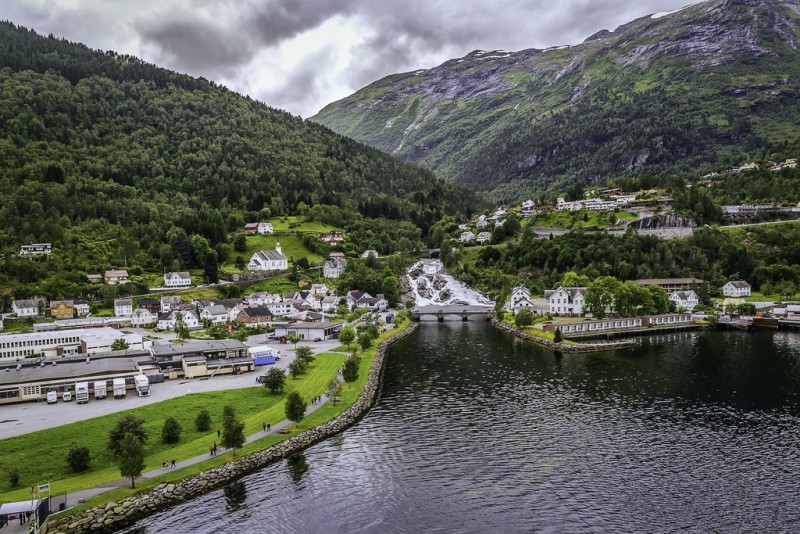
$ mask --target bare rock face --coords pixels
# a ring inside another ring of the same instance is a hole
[[[688,217],[682,217],[672,213],[669,214],[647,217],[631,223],[629,226],[636,229],[642,229],[651,230],[669,228],[695,228],[697,225],[695,221]]]

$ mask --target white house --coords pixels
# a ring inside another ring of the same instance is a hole
[[[289,301],[282,301],[282,302],[271,304],[266,306],[273,315],[277,317],[280,316],[289,316],[298,312],[293,302]]]
[[[191,276],[189,272],[172,272],[164,274],[164,287],[173,288],[186,288],[191,287]]]
[[[288,269],[288,258],[282,253],[281,244],[277,242],[275,250],[263,250],[253,254],[248,265],[248,269],[252,271],[283,271]]]
[[[129,276],[127,270],[109,270],[105,272],[104,277],[106,283],[111,285],[116,284],[123,284],[128,282]]]
[[[90,308],[89,304],[85,301],[81,300],[77,300],[73,302],[78,317],[83,317],[88,316],[90,312]]]
[[[341,299],[337,296],[327,296],[322,299],[321,304],[321,310],[325,313],[335,313]]]
[[[12,307],[12,311],[19,317],[35,317],[39,315],[38,306],[40,299],[29,299],[27,300],[14,300]]]
[[[213,324],[227,324],[229,315],[224,305],[212,305],[204,308],[200,314],[200,319],[209,321]]]
[[[182,303],[181,297],[177,296],[165,296],[160,298],[160,309],[161,313],[168,313],[177,307]]]
[[[545,292],[545,297],[548,299],[550,307],[550,313],[564,315],[571,315],[578,316],[583,314],[584,303],[584,299],[587,288],[583,287],[565,287],[561,286],[557,290]]]
[[[378,258],[379,256],[378,252],[372,249],[367,249],[369,250],[365,250],[361,255],[361,258],[367,259],[365,258],[371,257]]]
[[[21,255],[31,255],[44,254],[46,255],[52,252],[52,243],[40,243],[38,244],[33,244],[20,246],[19,253]]]
[[[355,308],[365,308],[371,311],[385,311],[388,307],[388,302],[381,293],[374,297],[372,297],[369,293],[356,290],[351,290],[345,298],[349,309],[351,310]]]
[[[260,222],[256,223],[249,223],[244,226],[244,231],[247,233],[265,235],[274,233],[274,229],[272,224],[268,222]]]
[[[482,232],[477,235],[476,240],[478,243],[482,244],[487,242],[490,241],[491,237],[491,233],[489,232]]]
[[[325,296],[329,294],[331,290],[323,283],[318,283],[316,284],[312,284],[311,291],[314,295],[318,295]]]
[[[751,285],[744,281],[730,281],[723,286],[722,289],[724,296],[729,297],[747,297],[751,295]]]
[[[699,303],[699,299],[696,293],[692,290],[688,290],[684,291],[676,291],[670,294],[668,298],[670,301],[675,303],[676,308],[680,309],[681,308],[688,312],[692,312],[694,308]]]
[[[462,233],[460,237],[460,241],[465,243],[473,241],[475,239],[475,235],[472,231],[467,231]]]
[[[513,290],[505,308],[510,311],[513,311],[516,316],[522,308],[530,308],[532,312],[534,305],[531,298],[531,294],[529,289],[523,286],[516,286]]]
[[[157,328],[159,330],[174,330],[178,322],[179,316],[188,329],[200,329],[202,326],[197,316],[191,310],[174,310],[170,312],[159,314]]]
[[[785,315],[786,319],[793,320],[800,320],[800,305],[796,304],[788,304],[785,309]]]
[[[114,311],[115,317],[130,317],[133,312],[133,303],[132,299],[126,298],[119,299],[114,299]]]
[[[131,316],[131,326],[136,327],[142,328],[154,324],[157,320],[157,316],[145,308],[139,308],[134,310]]]
[[[521,205],[521,209],[524,210],[528,209],[532,209],[535,205],[534,201],[530,199],[527,200],[522,202]]]
[[[328,278],[338,278],[345,269],[347,264],[347,261],[343,253],[339,252],[331,252],[328,259],[323,266],[323,277]]]
[[[272,294],[264,292],[256,292],[244,298],[250,306],[264,306],[270,304],[281,302],[281,298],[279,294]]]

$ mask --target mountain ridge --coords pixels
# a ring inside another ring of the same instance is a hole
[[[798,139],[796,101],[800,76],[797,21],[800,16],[799,1],[723,0],[695,4],[657,18],[645,16],[617,27],[614,31],[600,30],[579,44],[517,51],[474,51],[433,68],[388,76],[326,107],[310,119],[406,160],[421,163],[449,181],[491,194],[497,200],[517,200],[528,195],[557,191],[576,181],[593,183],[631,174],[687,174],[693,170],[734,163],[740,153]]]

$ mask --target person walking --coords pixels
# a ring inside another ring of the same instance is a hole
[[[267,426],[265,422],[262,423],[262,428],[264,432],[266,432]]]
[[[270,429],[270,423],[267,423],[267,431],[271,430]]]
[[[171,468],[175,468],[176,466],[176,462],[174,458],[172,459],[171,460]]]

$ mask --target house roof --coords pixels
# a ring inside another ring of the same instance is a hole
[[[166,273],[165,277],[172,277],[176,276],[181,278],[184,279],[191,279],[191,276],[189,272],[169,272],[171,273]]]
[[[217,305],[208,306],[205,310],[208,314],[215,315],[227,315],[227,311],[225,307],[221,305],[217,304]]]
[[[329,258],[332,259],[338,259],[336,258],[344,259],[345,257],[344,253],[340,252],[332,252],[329,254]]]
[[[695,278],[660,278],[658,279],[644,279],[636,280],[635,283],[639,285],[681,285],[704,284],[706,281]]]
[[[258,257],[264,261],[281,261],[285,260],[288,261],[288,258],[282,253],[275,250],[263,250],[258,252],[254,253],[254,257]]]
[[[182,301],[181,297],[177,296],[163,296],[165,297],[161,297],[161,302],[162,304],[166,303],[173,304],[180,304]]]
[[[105,276],[108,277],[121,277],[123,276],[127,278],[128,274],[127,270],[109,270],[105,272]]]
[[[691,290],[686,291],[678,291],[674,292],[669,296],[674,296],[681,300],[685,300],[696,299],[698,298],[695,292]]]
[[[744,281],[731,281],[727,283],[729,284],[735,288],[740,289],[747,289],[751,288],[750,284]]]
[[[59,300],[57,301],[51,301],[50,305],[50,309],[54,309],[58,307],[62,302],[65,306],[70,307],[74,307],[74,301],[70,300]]]
[[[38,307],[38,302],[42,299],[28,299],[24,300],[15,300],[13,305],[17,308],[34,308]]]
[[[114,301],[114,305],[115,307],[120,306],[130,306],[134,305],[132,299],[126,298],[122,298],[120,299],[115,299]]]
[[[242,309],[240,313],[243,313],[249,317],[256,317],[273,316],[272,312],[266,307],[257,307],[253,308],[246,308]]]

